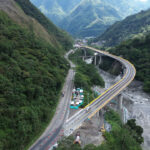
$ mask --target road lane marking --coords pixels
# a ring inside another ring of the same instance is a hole
[[[114,57],[113,58],[118,60],[121,63],[128,69],[123,77],[120,81],[116,83],[104,92],[99,96],[92,101],[86,106],[85,107],[85,108],[89,106],[90,105],[92,105],[95,101],[96,103],[96,99],[98,102],[98,98],[99,100],[103,95],[109,91],[114,87],[117,85],[119,85],[120,82],[124,80],[127,75],[129,71],[127,71],[132,68],[134,70],[134,74],[131,79],[124,84],[124,86],[120,87],[120,89],[119,90],[115,92],[115,94],[111,96],[108,100],[103,99],[101,102],[104,102],[103,104],[99,105],[101,106],[97,108],[99,109],[95,109],[97,110],[93,112],[88,118],[90,118],[96,114],[94,113],[98,113],[96,112],[98,111],[108,103],[110,102],[110,100],[120,93],[123,89],[129,85],[134,78],[136,73],[136,70],[133,64],[132,64],[127,60],[121,57],[116,56],[100,50],[98,50],[94,48],[88,47],[86,45],[85,49],[86,48],[99,52],[103,54],[105,54],[110,57]],[[83,121],[82,120],[87,114],[85,113],[82,118],[79,118],[79,121]],[[72,120],[74,117],[70,118],[66,121],[68,122],[71,118]],[[128,75],[131,75],[131,70],[130,70],[130,74]],[[80,124],[78,128],[81,126]],[[129,66],[130,64],[131,68]],[[107,101],[105,102],[103,101]],[[121,61],[122,60],[124,61]]]
[[[94,102],[101,97],[110,90],[116,85],[119,84],[123,79],[124,81],[125,76],[126,77],[128,69],[125,74],[121,80],[112,86],[104,92],[99,96],[93,100],[87,105],[83,108],[86,108]],[[85,48],[91,49],[92,50],[93,48],[94,52],[96,50],[98,52],[103,53],[107,55],[109,54],[100,50],[98,50],[94,48],[86,46]],[[116,56],[111,54],[108,55],[112,56],[111,55],[116,57],[117,59],[117,57],[127,62],[131,65],[132,65],[133,68],[135,70],[134,66],[133,65],[134,64],[131,64],[128,60],[124,59],[121,57]]]

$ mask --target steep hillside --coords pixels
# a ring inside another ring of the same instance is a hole
[[[142,11],[139,13],[138,14],[127,17],[127,18],[120,22],[117,22],[106,30],[102,35],[95,40],[96,42],[98,41],[103,42],[103,45],[106,46],[112,46],[116,45],[125,40],[128,39],[136,37],[141,36],[146,33],[150,32],[150,10],[146,10],[148,11]]]
[[[101,34],[106,30],[108,26],[113,24],[115,21],[120,20],[124,18],[129,15],[133,14],[145,9],[149,8],[150,4],[150,1],[134,0],[81,0],[54,0],[56,1],[50,0],[31,0],[44,14],[54,21],[55,24],[62,28],[66,30],[75,36],[79,36],[83,37],[88,36],[97,36]]]
[[[137,71],[136,78],[137,79],[144,82],[144,89],[145,91],[150,93],[150,34],[149,34],[144,37],[144,36],[141,38],[136,38],[132,40],[129,40],[112,49],[111,52],[117,55],[121,55],[125,58],[133,63],[136,68]]]
[[[27,0],[7,0],[3,1],[0,1],[0,10],[2,10],[6,12],[12,19],[21,25],[29,29],[37,35],[37,37],[40,37],[44,39],[51,44],[60,48],[61,48],[63,44],[65,49],[66,49],[70,48],[71,44],[71,39],[68,34],[64,32],[59,29],[51,22],[35,7]],[[16,1],[18,4],[20,5],[16,5]],[[67,46],[69,47],[66,47]]]
[[[143,1],[145,0],[131,0],[133,1],[129,0],[102,0],[104,1],[111,6],[117,10],[122,17],[123,18],[127,17],[128,16],[136,13],[142,11],[140,10],[145,10],[149,8],[150,4],[150,1],[149,0],[145,1],[147,0]]]
[[[58,24],[60,20],[64,19],[63,18],[66,14],[66,13],[63,9],[59,4],[57,1],[58,0],[41,0],[43,1],[32,0],[32,2],[36,5],[40,3],[40,5],[38,6],[41,11],[49,18],[54,22],[56,23],[54,24]]]
[[[66,30],[73,35],[76,36],[84,37],[89,36],[95,36],[102,33],[106,28],[117,20],[121,19],[121,17],[119,16],[117,11],[111,7],[100,2],[101,1],[89,0],[84,0],[72,13],[63,20],[60,24],[61,27]]]
[[[74,9],[74,7],[75,7],[79,4],[81,0],[75,0],[71,1],[65,0],[41,0],[43,1],[39,0],[31,0],[31,2],[37,6],[44,14],[48,17],[57,25],[58,25],[60,21]]]
[[[0,1],[0,150],[24,150],[30,142],[44,129],[53,116],[58,100],[61,88],[68,70],[68,63],[63,57],[63,53],[65,52],[65,48],[69,48],[71,44],[65,34],[52,24],[27,0],[20,1],[18,6],[14,0],[6,0],[4,1]]]
[[[68,49],[72,46],[72,44],[71,37],[65,32],[59,29],[49,20],[35,7],[29,2],[31,1],[25,0],[15,0],[21,7],[26,14],[32,17],[38,21],[46,30],[49,34],[53,36],[54,34],[56,41],[51,42],[55,44],[55,45],[57,44],[61,44],[62,47],[63,45],[63,48]]]
[[[70,13],[76,6],[77,8],[77,5],[80,5],[78,4],[82,1],[80,0],[72,0],[74,1],[63,0],[59,1],[61,0],[57,0],[58,3],[66,13]],[[67,4],[67,5],[66,6],[66,4]]]

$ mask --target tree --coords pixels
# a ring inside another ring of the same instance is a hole
[[[59,144],[57,149],[55,150],[81,150],[81,146],[78,144],[73,144],[74,138],[73,136],[68,136],[70,137],[64,138],[62,139]]]
[[[142,136],[143,132],[143,128],[137,125],[136,124],[136,120],[134,119],[130,119],[132,120],[128,120],[127,124],[126,124],[129,128],[132,133],[131,133],[135,139],[139,144],[142,144],[144,142],[144,138]]]

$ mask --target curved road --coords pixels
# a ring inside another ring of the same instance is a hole
[[[81,48],[84,48],[89,49],[96,52],[103,54],[112,58],[113,58],[118,61],[123,65],[125,69],[123,78],[118,82],[111,87],[98,97],[94,100],[88,105],[85,108],[81,110],[66,121],[64,127],[64,133],[67,137],[68,136],[73,133],[73,131],[80,127],[82,124],[86,119],[90,119],[95,113],[101,109],[108,103],[124,89],[131,83],[135,76],[136,72],[135,67],[128,61],[120,57],[110,54],[109,53],[104,51],[98,50],[94,48],[86,46],[81,46]]]
[[[30,150],[50,150],[53,144],[54,144],[60,139],[62,135],[68,136],[73,133],[73,131],[80,127],[86,119],[90,119],[94,114],[102,108],[108,103],[125,88],[129,85],[134,78],[136,73],[136,71],[134,67],[131,63],[124,59],[120,57],[115,56],[104,51],[101,51],[91,47],[83,46],[81,47],[88,49],[89,49],[94,51],[108,56],[113,58],[117,60],[126,68],[124,74],[123,78],[118,82],[107,90],[88,105],[86,107],[75,114],[67,120],[69,107],[70,103],[70,98],[72,93],[73,83],[74,74],[75,74],[72,68],[76,67],[70,62],[71,67],[72,67],[69,72],[68,75],[66,82],[63,89],[64,90],[66,91],[64,96],[60,102],[56,113],[51,122],[51,123],[43,134],[30,148]],[[71,51],[65,55],[67,59],[68,55],[73,51]]]
[[[68,59],[68,55],[74,51],[70,50],[65,56],[65,57],[69,62],[70,64],[71,67],[66,78],[66,80],[63,88],[62,91],[64,94],[64,96],[61,96],[58,106],[56,109],[56,112],[52,120],[47,128],[41,136],[37,140],[29,149],[30,150],[47,150],[51,149],[52,146],[64,135],[63,126],[64,122],[65,122],[69,115],[69,109],[68,109],[70,105],[70,101],[72,94],[73,85],[73,81],[75,73],[73,69],[74,67],[75,69],[75,65]]]

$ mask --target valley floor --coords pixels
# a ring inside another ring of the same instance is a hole
[[[138,81],[134,80],[122,93],[124,98],[123,105],[127,110],[126,119],[130,119],[134,118],[136,119],[136,123],[141,126],[144,130],[143,135],[144,139],[144,143],[142,145],[143,150],[149,150],[150,144],[150,95],[142,91],[142,83]],[[100,131],[100,120],[102,119],[100,115],[99,117],[99,114],[96,114],[91,120],[84,123],[74,134],[74,137],[77,131],[80,131],[81,135],[82,146],[89,144],[99,145],[104,140]],[[105,82],[105,88],[94,87],[94,88],[99,90],[101,93],[106,89],[107,89],[121,79],[120,78],[118,75],[117,77],[110,74],[102,70],[99,70],[100,75],[102,76]],[[118,106],[113,106],[113,109],[117,109]]]
[[[127,115],[127,119],[131,119],[134,118],[136,119],[136,123],[141,126],[144,130],[143,136],[144,138],[144,143],[142,144],[143,150],[149,150],[150,144],[150,95],[142,91],[143,84],[141,82],[134,80],[123,92],[124,99],[123,104],[124,102],[124,107],[126,107],[128,111]],[[100,73],[104,80],[106,85],[106,88],[110,87],[112,85],[118,80],[115,76],[111,75],[108,73],[101,70],[100,69]]]

